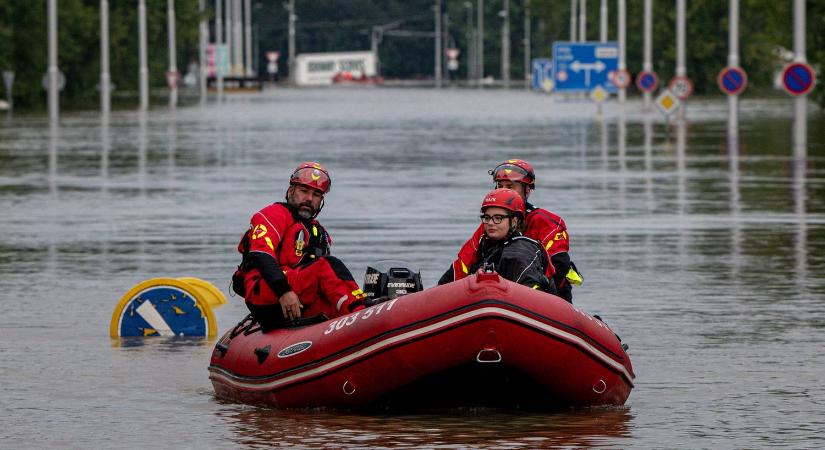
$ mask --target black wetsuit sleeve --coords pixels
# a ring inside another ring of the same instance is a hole
[[[505,278],[526,286],[548,292],[552,290],[552,284],[544,274],[547,262],[546,255],[538,244],[533,241],[525,239],[515,239],[503,248],[498,267],[499,274]]]
[[[454,276],[453,269],[452,265],[451,265],[446,272],[442,275],[437,284],[440,285],[446,284],[454,281]]]
[[[250,252],[247,257],[250,262],[251,266],[258,269],[262,277],[269,287],[280,297],[284,294],[292,290],[280,266],[272,255],[261,252]]]
[[[554,278],[556,282],[556,285],[561,286],[566,279],[566,276],[569,271],[571,266],[571,262],[569,254],[566,252],[561,252],[554,254],[551,258],[551,262],[554,266],[555,272]]]

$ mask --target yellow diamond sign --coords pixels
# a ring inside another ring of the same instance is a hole
[[[590,96],[593,101],[597,103],[601,103],[605,101],[609,94],[605,89],[600,86],[598,86],[590,92]]]
[[[656,104],[661,111],[666,115],[669,115],[680,107],[681,102],[669,89],[665,89],[656,99]]]

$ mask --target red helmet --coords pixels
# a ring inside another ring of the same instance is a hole
[[[535,189],[535,176],[534,171],[531,165],[525,161],[520,159],[509,159],[488,172],[493,178],[494,182],[502,180],[506,180],[523,183],[531,189]]]
[[[326,169],[320,164],[316,162],[304,162],[295,169],[290,178],[289,185],[300,185],[320,191],[325,194],[329,192],[331,188],[331,179]]]
[[[508,210],[512,212],[520,217],[524,217],[525,213],[525,203],[521,196],[514,190],[505,188],[499,188],[489,192],[484,199],[481,208],[482,212],[486,207],[499,207]]]

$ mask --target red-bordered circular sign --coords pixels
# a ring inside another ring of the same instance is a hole
[[[814,71],[808,64],[800,62],[788,64],[783,71],[782,78],[783,85],[787,92],[795,96],[800,96],[808,94],[812,90],[815,85],[816,77]]]
[[[684,76],[677,76],[670,80],[669,87],[675,96],[681,100],[684,100],[691,96],[694,88],[693,83],[688,77]]]
[[[636,80],[636,85],[639,90],[643,92],[651,92],[655,91],[659,83],[659,79],[657,74],[653,71],[643,71],[637,75]]]
[[[721,91],[729,95],[737,95],[744,91],[748,82],[748,78],[746,73],[741,67],[725,67],[719,74],[717,78],[717,82]]]
[[[624,89],[630,85],[632,78],[630,74],[627,70],[622,69],[618,70],[614,73],[611,81],[616,87],[620,89]]]

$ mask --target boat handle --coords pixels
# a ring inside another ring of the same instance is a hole
[[[356,390],[356,388],[353,384],[348,381],[350,380],[346,380],[343,385],[342,389],[345,394],[349,396],[354,394]]]
[[[500,353],[497,349],[493,348],[484,348],[478,352],[476,359],[477,363],[498,363],[502,361],[502,357]]]

